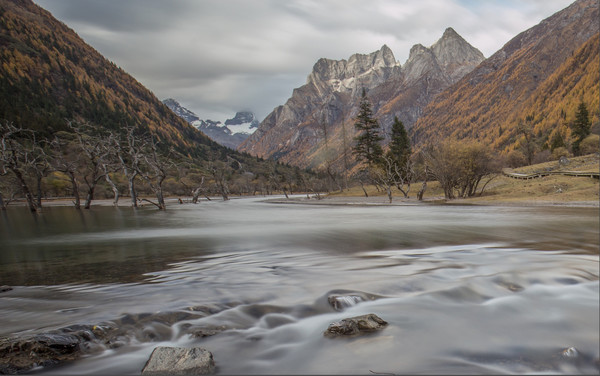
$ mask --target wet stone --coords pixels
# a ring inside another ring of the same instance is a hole
[[[222,325],[220,326],[212,326],[200,327],[196,327],[190,330],[190,333],[192,337],[197,338],[201,338],[213,336],[223,332],[230,329],[229,327]]]
[[[337,322],[331,323],[324,333],[324,336],[329,337],[354,336],[370,333],[384,329],[389,324],[374,313],[365,315],[348,318],[343,319]]]
[[[156,347],[153,351],[149,359],[141,371],[142,375],[198,375],[211,374],[215,372],[215,365],[212,353],[205,349],[201,348],[165,347]]]
[[[328,298],[328,302],[331,306],[333,308],[337,311],[341,311],[347,308],[355,305],[366,300],[363,297],[358,295],[330,295]]]
[[[10,286],[6,285],[1,285],[0,288],[0,293],[10,291],[14,289]]]

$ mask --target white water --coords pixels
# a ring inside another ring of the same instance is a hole
[[[72,364],[38,371],[47,374],[138,374],[155,346],[203,346],[213,353],[220,374],[366,374],[370,371],[397,373],[596,373],[599,353],[598,213],[596,209],[456,207],[450,206],[339,207],[269,204],[255,198],[169,207],[167,212],[97,208],[81,217],[59,220],[74,212],[54,207],[32,223],[29,214],[6,216],[2,219],[0,284],[12,284],[15,290],[0,294],[0,335],[41,332],[74,324],[118,323],[127,334],[120,348],[100,348]],[[373,312],[390,323],[382,332],[350,339],[327,339],[322,333],[332,321]],[[145,320],[143,315],[189,311],[213,306],[213,313],[167,323],[158,319]],[[192,338],[194,330],[221,326],[228,328],[215,336]],[[574,346],[581,355],[573,361],[560,356],[561,350]],[[327,302],[330,296],[338,297],[339,311]]]

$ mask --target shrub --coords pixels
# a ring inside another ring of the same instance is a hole
[[[588,136],[581,142],[580,147],[580,151],[582,155],[594,153],[599,151],[600,140],[600,136],[595,134],[592,134]]]
[[[562,157],[569,157],[570,155],[569,151],[564,147],[557,147],[552,153],[552,159],[554,160],[558,160]]]

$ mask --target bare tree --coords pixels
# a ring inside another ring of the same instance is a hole
[[[81,208],[79,188],[78,175],[79,161],[77,157],[79,152],[76,148],[75,138],[73,134],[58,131],[54,138],[50,143],[50,147],[52,152],[52,157],[50,160],[51,167],[56,171],[61,172],[67,175],[71,184],[71,188],[74,199],[74,205],[77,210]]]
[[[372,179],[374,183],[382,187],[386,191],[390,203],[392,203],[392,188],[397,187],[403,194],[405,198],[408,198],[408,193],[410,190],[410,183],[413,174],[412,169],[412,163],[409,161],[406,162],[406,166],[399,166],[396,160],[389,155],[383,155],[379,165],[371,169]]]
[[[155,194],[157,199],[156,203],[146,199],[143,201],[147,201],[158,207],[159,210],[166,210],[166,206],[163,191],[162,185],[167,176],[168,169],[174,166],[174,164],[171,160],[174,150],[171,148],[166,155],[162,155],[158,150],[159,143],[154,136],[151,136],[146,152],[143,155],[143,163],[140,163],[137,170],[139,175],[145,180],[146,180],[152,190]]]
[[[87,191],[84,209],[90,209],[97,185],[101,179],[105,178],[106,170],[105,166],[107,157],[112,153],[111,144],[111,137],[107,134],[105,134],[98,129],[93,128],[90,124],[86,123],[82,124],[69,121],[68,126],[75,133],[78,145],[86,159],[83,179],[87,186]]]
[[[37,159],[41,154],[35,151],[37,147],[33,131],[14,126],[11,122],[0,123],[0,162],[1,174],[6,175],[9,171],[14,175],[20,187],[21,192],[25,198],[31,212],[37,212],[38,206],[34,200],[32,193],[26,178],[28,169],[37,162]]]
[[[120,197],[120,193],[118,187],[112,179],[110,175],[112,173],[119,169],[119,167],[115,167],[115,165],[108,162],[104,162],[101,166],[104,173],[104,177],[106,181],[110,186],[113,193],[113,205],[118,207],[118,202]]]
[[[143,158],[143,151],[147,146],[148,142],[147,138],[136,135],[136,128],[132,126],[127,126],[123,128],[124,132],[117,137],[113,139],[117,158],[119,161],[121,169],[128,181],[128,188],[132,204],[133,207],[137,207],[137,195],[135,187],[135,182],[140,170],[140,164]]]
[[[428,174],[429,174],[427,165],[425,165],[424,169],[422,186],[421,187],[417,194],[417,197],[419,201],[422,201],[423,200],[423,196],[427,188]]]
[[[214,181],[217,190],[221,195],[224,201],[229,200],[229,193],[228,178],[230,174],[230,168],[227,163],[220,161],[214,161],[209,163],[208,169]]]

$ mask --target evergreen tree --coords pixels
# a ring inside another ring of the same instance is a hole
[[[581,102],[578,107],[578,109],[575,116],[575,120],[572,126],[573,130],[573,135],[576,137],[573,143],[572,148],[575,155],[580,155],[580,145],[583,140],[591,133],[589,115],[587,108],[584,102]]]
[[[390,158],[397,163],[399,167],[405,166],[411,154],[411,147],[409,138],[406,130],[402,122],[395,116],[391,131],[391,138],[389,146],[389,149],[387,153]]]
[[[373,118],[373,113],[371,105],[363,88],[362,97],[359,106],[359,112],[356,119],[355,128],[361,133],[355,138],[356,144],[353,149],[354,154],[356,155],[358,160],[368,164],[368,166],[371,167],[380,163],[383,155],[383,149],[379,143],[383,138],[379,133],[379,124],[377,120]]]

